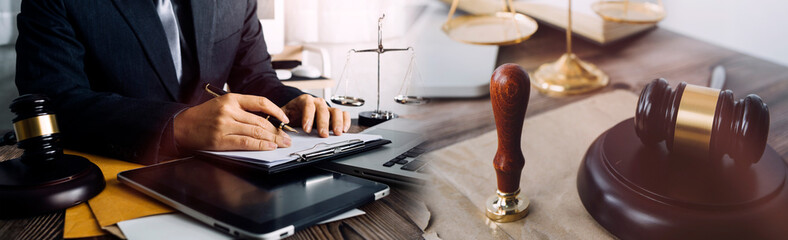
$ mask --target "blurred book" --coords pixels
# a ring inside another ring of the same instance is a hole
[[[656,24],[633,24],[612,22],[604,20],[591,9],[591,5],[598,0],[572,0],[573,22],[573,33],[587,39],[600,44],[604,44],[616,41],[656,27]],[[567,24],[568,1],[552,0],[519,0],[512,3],[516,11],[527,15],[537,20],[541,24],[548,24],[565,30]],[[503,5],[502,1],[489,0],[459,0],[459,8],[464,11],[474,14],[484,14],[489,13],[503,9]],[[441,0],[450,4],[452,0]]]
[[[633,24],[605,21],[591,9],[591,5],[598,0],[572,0],[573,33],[574,33],[600,44],[604,44],[625,38],[652,28],[657,24]],[[545,0],[530,0],[526,1],[519,1],[513,2],[514,8],[518,11],[534,18],[540,21],[560,28],[565,29],[567,25],[567,10],[568,5],[567,1]]]

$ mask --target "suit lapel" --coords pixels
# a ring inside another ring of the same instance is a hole
[[[199,67],[199,84],[196,86],[203,86],[207,79],[207,74],[210,69],[210,60],[212,56],[212,51],[214,39],[213,34],[215,25],[214,24],[214,16],[217,8],[215,0],[192,0],[191,3],[193,20],[194,26],[196,50],[197,54],[197,59]]]
[[[117,8],[123,15],[129,25],[136,35],[154,69],[165,87],[174,101],[178,101],[179,91],[179,86],[167,39],[165,33],[154,6],[152,0],[113,0]]]

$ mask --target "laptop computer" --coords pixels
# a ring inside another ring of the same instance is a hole
[[[499,50],[498,46],[486,46],[461,43],[450,38],[441,30],[449,10],[449,6],[436,1],[429,4],[416,23],[410,28],[409,37],[415,39],[413,46],[417,53],[416,66],[422,79],[413,81],[413,85],[408,95],[436,98],[470,98],[484,96],[489,94],[489,79],[496,66],[497,58]]]
[[[419,121],[399,118],[387,121],[365,130],[361,133],[381,135],[385,139],[389,139],[391,143],[372,150],[335,160],[321,163],[319,167],[329,170],[377,181],[408,186],[420,186],[425,184],[429,179],[425,169],[426,162],[418,157],[426,151],[418,146],[425,141]]]

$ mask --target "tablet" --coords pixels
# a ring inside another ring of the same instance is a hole
[[[389,189],[387,185],[351,176],[308,167],[274,175],[264,174],[258,170],[234,168],[214,164],[208,161],[194,158],[168,162],[119,173],[118,178],[121,182],[223,232],[240,238],[277,239],[293,235],[295,231],[305,228],[344,212],[389,195]]]

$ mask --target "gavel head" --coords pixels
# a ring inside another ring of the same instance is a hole
[[[13,120],[12,119],[18,147],[25,150],[21,158],[26,163],[40,163],[59,158],[62,154],[62,150],[59,145],[60,135],[54,112],[49,107],[49,99],[43,95],[26,94],[15,99],[10,106],[11,111],[17,115]]]
[[[665,79],[655,79],[642,90],[637,106],[635,117],[635,132],[644,144],[651,145],[664,141],[667,148],[672,153],[695,158],[719,159],[726,153],[736,162],[753,163],[759,161],[765,149],[769,127],[769,117],[768,108],[759,96],[751,94],[744,98],[736,100],[730,90],[723,91],[694,85],[689,85],[685,82],[680,83],[674,91]]]

